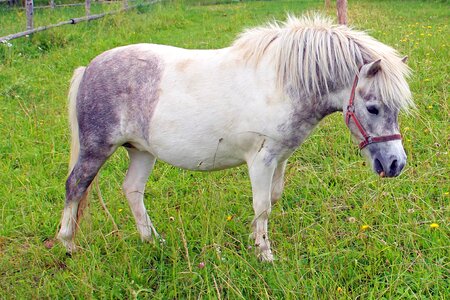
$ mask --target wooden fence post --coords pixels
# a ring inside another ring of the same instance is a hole
[[[55,7],[55,1],[54,0],[50,0],[50,5],[53,10]]]
[[[347,0],[337,0],[337,10],[338,20],[339,24],[347,25]]]
[[[33,29],[33,8],[34,10],[33,4],[33,0],[26,0],[25,5],[26,3],[26,14],[27,20],[26,29],[29,30]]]
[[[91,1],[89,0],[85,0],[85,6],[86,16],[90,16],[91,14],[91,9],[90,11],[91,5]]]

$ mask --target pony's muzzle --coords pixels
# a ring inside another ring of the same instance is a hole
[[[399,175],[403,169],[406,163],[406,157],[400,157],[395,155],[391,155],[387,157],[384,157],[380,155],[376,155],[374,158],[373,165],[374,171],[378,174],[383,177],[395,177]]]

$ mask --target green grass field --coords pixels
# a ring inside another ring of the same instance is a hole
[[[250,184],[245,167],[211,173],[198,173],[181,170],[159,162],[148,182],[145,201],[154,224],[167,241],[165,245],[141,243],[121,186],[127,167],[126,152],[120,149],[101,170],[100,185],[103,196],[120,230],[119,234],[111,234],[113,227],[102,210],[95,191],[76,239],[81,251],[69,258],[59,243],[53,244],[64,202],[64,189],[69,151],[69,134],[66,109],[66,96],[73,69],[85,64],[101,52],[120,45],[142,42],[169,44],[189,48],[215,48],[228,46],[241,30],[274,19],[284,19],[288,11],[299,15],[312,8],[334,16],[334,10],[324,11],[322,1],[259,1],[201,5],[199,0],[166,3],[140,8],[92,22],[58,28],[0,45],[0,299],[60,298],[239,299],[450,299],[450,174],[449,39],[449,3],[444,1],[350,1],[349,18],[351,25],[364,30],[409,57],[409,64],[414,72],[410,84],[418,108],[410,115],[402,115],[400,121],[409,162],[402,175],[394,179],[380,179],[369,169],[354,144],[340,114],[327,117],[289,161],[283,198],[275,205],[270,220],[270,231],[276,262],[270,265],[257,262],[249,237],[252,212]],[[0,36],[22,30],[23,16],[18,10],[0,9]],[[36,15],[37,24],[83,15],[83,7],[42,12]]]

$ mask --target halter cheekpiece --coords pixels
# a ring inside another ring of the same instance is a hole
[[[349,124],[351,118],[354,122],[364,139],[359,145],[359,149],[362,149],[368,145],[374,143],[385,142],[393,140],[402,140],[402,136],[399,134],[388,135],[384,136],[374,137],[370,136],[361,124],[356,116],[355,111],[354,101],[356,88],[359,80],[358,74],[356,74],[355,77],[352,88],[346,113],[346,124],[350,129]]]

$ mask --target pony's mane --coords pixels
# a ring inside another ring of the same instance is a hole
[[[236,39],[232,47],[242,52],[245,59],[257,65],[264,58],[268,56],[274,62],[279,85],[282,87],[297,91],[301,89],[308,95],[321,95],[326,94],[341,86],[347,86],[351,84],[359,67],[364,64],[381,58],[381,71],[377,73],[373,82],[374,88],[378,90],[382,100],[388,106],[406,109],[413,105],[412,98],[406,79],[410,74],[410,70],[406,64],[402,62],[399,53],[392,48],[376,40],[363,32],[352,29],[346,26],[333,24],[332,20],[326,17],[315,14],[300,17],[288,16],[288,20],[282,23],[272,22],[264,26],[246,30]]]

